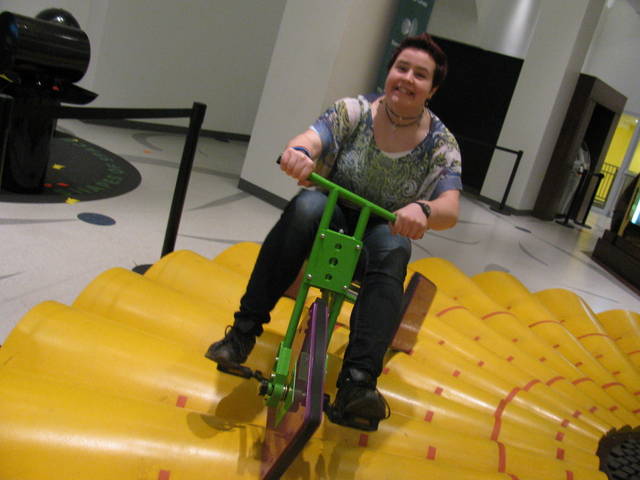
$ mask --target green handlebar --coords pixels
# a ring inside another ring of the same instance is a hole
[[[308,179],[315,184],[329,190],[336,190],[339,196],[355,204],[360,207],[364,207],[366,206],[370,208],[371,212],[392,223],[396,221],[396,215],[381,207],[372,203],[364,198],[347,190],[340,186],[315,173],[311,173]]]

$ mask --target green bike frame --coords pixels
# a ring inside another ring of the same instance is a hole
[[[350,289],[353,277],[362,248],[362,240],[369,218],[372,213],[392,222],[396,219],[394,214],[339,186],[319,175],[312,173],[308,179],[318,186],[328,191],[328,200],[323,213],[291,317],[285,336],[278,349],[275,365],[265,392],[266,405],[273,407],[281,403],[277,417],[278,421],[285,415],[293,402],[293,388],[289,388],[291,381],[291,352],[294,339],[310,286],[321,289],[323,298],[329,307],[329,337],[333,330],[340,310],[345,299],[351,302],[355,300]],[[339,197],[361,208],[360,213],[353,236],[333,231],[329,227]]]

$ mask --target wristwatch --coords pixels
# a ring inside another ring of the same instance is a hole
[[[418,204],[421,208],[423,212],[428,220],[431,214],[431,209],[429,205],[428,204],[416,201],[412,203],[414,203]]]

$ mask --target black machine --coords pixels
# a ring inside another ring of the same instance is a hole
[[[86,74],[90,59],[90,44],[87,34],[81,30],[77,21],[70,13],[60,9],[46,9],[33,18],[7,12],[0,13],[0,90],[4,103],[13,103],[11,121],[2,127],[8,132],[0,132],[7,136],[4,159],[0,156],[1,188],[20,193],[36,193],[41,191],[49,157],[51,139],[55,129],[55,117],[43,113],[48,107],[59,107],[61,102],[79,105],[89,104],[98,95],[74,84]]]

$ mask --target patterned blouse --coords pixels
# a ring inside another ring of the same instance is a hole
[[[322,151],[315,171],[347,189],[388,210],[395,211],[414,201],[435,199],[446,190],[461,190],[461,159],[458,145],[454,137],[437,116],[430,111],[431,125],[429,133],[413,150],[399,154],[382,152],[376,145],[373,132],[373,120],[371,110],[372,97],[359,96],[355,98],[343,98],[332,105],[311,127],[321,137]]]

